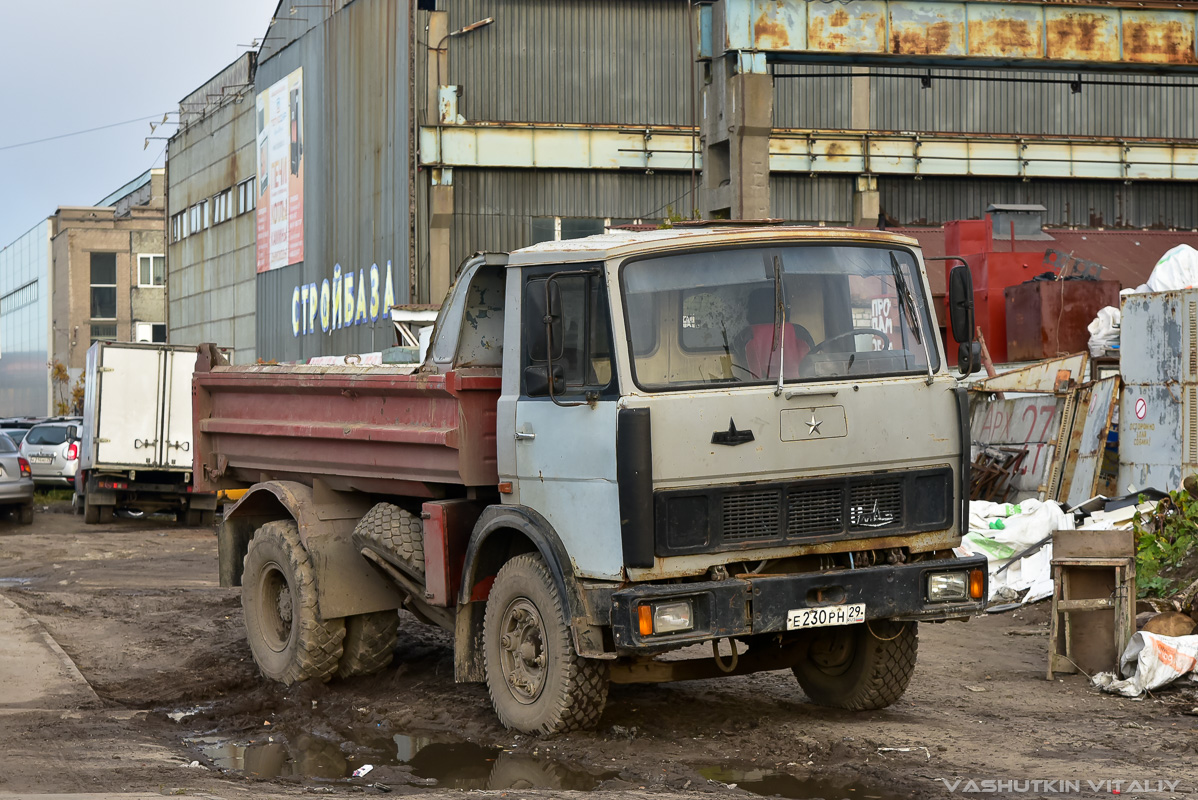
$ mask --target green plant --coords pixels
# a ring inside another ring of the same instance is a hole
[[[1168,596],[1175,588],[1176,579],[1168,575],[1183,563],[1198,543],[1198,501],[1184,490],[1172,491],[1149,513],[1136,512],[1133,518],[1133,525],[1136,541],[1136,577],[1139,597]]]

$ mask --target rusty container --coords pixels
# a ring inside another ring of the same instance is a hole
[[[1022,283],[1004,288],[1006,316],[1006,354],[1009,362],[1033,361],[1086,350],[1090,336],[1088,328],[1100,309],[1107,306],[1119,306],[1120,283],[1113,281],[1055,280]]]

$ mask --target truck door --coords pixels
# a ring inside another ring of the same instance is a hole
[[[610,313],[600,264],[545,267],[524,270],[521,302],[522,326],[520,391],[515,411],[515,461],[520,503],[543,515],[555,529],[571,557],[577,575],[599,578],[619,578],[622,566],[618,493],[616,479],[616,429],[618,389],[612,358]],[[546,310],[554,317],[551,336],[546,337]],[[547,376],[556,376],[551,387]]]
[[[158,464],[161,435],[161,416],[163,385],[161,353],[156,349],[135,347],[106,346],[101,348],[97,373],[98,383],[98,403],[95,413],[96,464],[107,466],[127,466],[141,468]]]
[[[160,464],[165,468],[178,467],[192,464],[192,381],[197,355],[196,350],[167,350],[162,353],[163,362],[164,401],[161,406],[162,422],[162,433],[159,450]]]

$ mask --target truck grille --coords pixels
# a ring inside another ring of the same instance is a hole
[[[657,556],[739,549],[802,542],[817,542],[848,538],[864,538],[947,528],[952,524],[953,476],[949,468],[893,474],[656,492],[655,549]]]

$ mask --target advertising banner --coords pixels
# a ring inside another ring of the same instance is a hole
[[[256,101],[257,157],[257,273],[298,263],[304,259],[303,216],[303,96],[301,67],[259,94]]]

